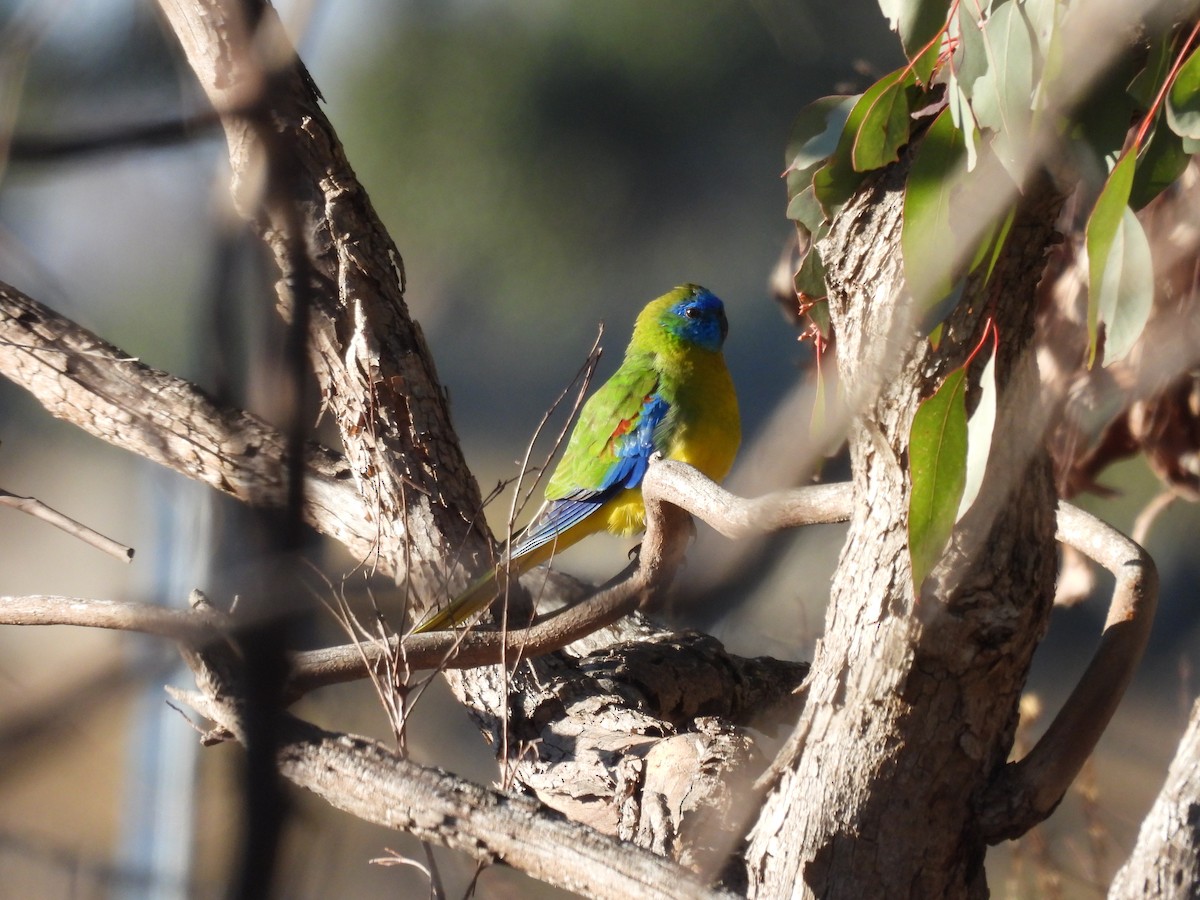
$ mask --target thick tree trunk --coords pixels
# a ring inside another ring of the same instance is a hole
[[[851,525],[833,584],[824,633],[813,660],[806,707],[792,740],[792,754],[754,829],[748,856],[752,893],[763,897],[961,897],[985,895],[984,840],[973,826],[975,802],[1007,758],[1016,721],[1019,695],[1050,609],[1055,574],[1054,493],[1051,471],[1041,447],[1035,362],[1030,351],[1036,286],[1058,202],[1033,190],[1012,231],[989,289],[973,281],[936,350],[917,332],[902,277],[900,241],[904,170],[901,163],[862,188],[837,217],[823,248],[843,391],[861,403],[850,439],[856,498]],[[908,434],[915,411],[978,342],[989,315],[999,328],[997,372],[1000,406],[988,471],[978,502],[958,527],[950,550],[917,600],[907,546]]]

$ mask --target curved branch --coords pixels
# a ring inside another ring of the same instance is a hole
[[[674,460],[659,460],[650,466],[641,486],[649,509],[658,503],[669,503],[696,516],[725,536],[734,539],[812,524],[828,524],[846,521],[852,512],[852,486],[848,482],[810,486],[774,492],[755,498],[742,498],[729,492],[689,465]]]
[[[1005,765],[982,798],[979,820],[982,833],[990,844],[1021,835],[1046,817],[1056,808],[1110,721],[1141,658],[1151,629],[1158,595],[1158,574],[1152,559],[1143,548],[1101,520],[1063,501],[1058,508],[1058,541],[1073,547],[1114,574],[1116,581],[1101,641],[1087,669],[1044,735],[1023,759]]]

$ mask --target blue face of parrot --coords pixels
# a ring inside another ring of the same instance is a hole
[[[728,323],[722,301],[704,288],[695,288],[696,292],[670,307],[663,323],[665,330],[684,341],[697,347],[714,352],[720,350],[728,333]]]

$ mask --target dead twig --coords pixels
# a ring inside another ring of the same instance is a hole
[[[17,495],[0,488],[0,505],[7,506],[35,517],[55,527],[97,549],[123,562],[130,562],[134,555],[135,550],[104,535],[52,508],[36,498]]]

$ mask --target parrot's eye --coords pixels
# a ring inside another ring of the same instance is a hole
[[[699,318],[701,314],[699,309],[696,307],[687,307],[684,311],[685,316],[691,319]]]

